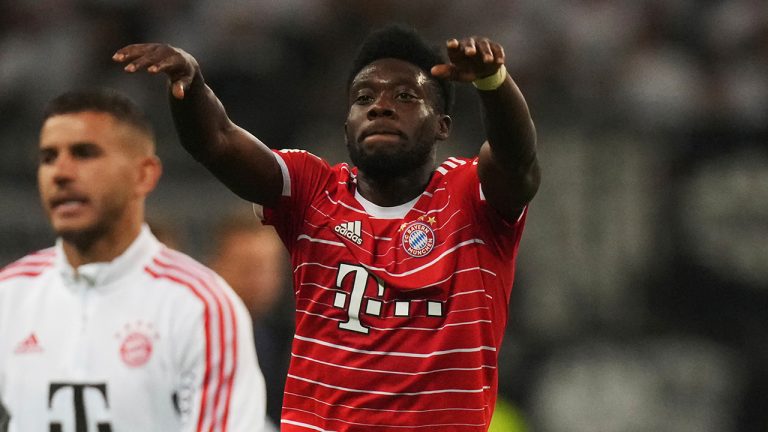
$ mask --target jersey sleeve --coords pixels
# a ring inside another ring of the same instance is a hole
[[[4,341],[0,335],[0,366],[6,364],[11,348],[7,337],[14,324],[8,318],[13,310],[18,304],[13,298],[13,291],[18,292],[19,288],[23,290],[28,289],[28,282],[23,282],[29,277],[36,277],[52,267],[55,258],[54,249],[48,248],[28,255],[0,269],[0,334],[6,337]],[[5,390],[8,379],[5,367],[0,367],[0,432],[4,432],[3,418],[7,422],[9,418],[8,408],[3,405],[12,396]]]
[[[262,431],[265,426],[266,414],[266,393],[264,379],[258,366],[252,334],[252,322],[243,303],[223,280],[215,274],[206,279],[201,277],[198,295],[199,305],[179,315],[174,336],[178,341],[175,399],[182,418],[183,432],[209,431],[228,432]]]
[[[263,219],[266,224],[273,225],[289,251],[293,250],[293,245],[296,240],[296,235],[314,198],[328,182],[332,175],[330,167],[326,161],[304,150],[273,150],[276,158],[281,167],[283,178],[283,189],[281,198],[275,208],[263,208]]]

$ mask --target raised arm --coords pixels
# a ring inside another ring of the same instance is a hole
[[[506,218],[512,220],[518,217],[522,209],[534,196],[540,183],[540,172],[536,154],[536,131],[523,95],[504,67],[505,55],[502,46],[484,37],[471,37],[461,40],[451,39],[446,43],[450,64],[438,65],[432,69],[433,75],[463,82],[475,82],[480,97],[487,140],[482,146],[479,153],[478,172],[486,200]]]
[[[224,107],[210,88],[206,85],[198,62],[188,53],[178,48],[165,44],[150,43],[129,45],[117,51],[113,57],[114,61],[125,64],[124,70],[130,73],[145,70],[151,74],[164,73],[169,78],[171,92],[170,105],[177,132],[182,146],[231,190],[239,196],[249,201],[268,206],[276,203],[282,190],[282,175],[278,164],[269,148],[255,137],[232,122],[229,118]]]

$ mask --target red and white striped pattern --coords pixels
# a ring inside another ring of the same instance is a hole
[[[144,270],[154,278],[169,280],[187,288],[200,300],[204,308],[205,369],[202,381],[203,388],[199,404],[196,432],[226,431],[229,414],[229,406],[232,393],[233,381],[237,367],[237,326],[236,315],[230,298],[218,283],[213,272],[185,255],[169,249],[165,247]]]
[[[0,271],[0,281],[20,277],[34,277],[38,276],[47,269],[54,265],[55,257],[55,248],[48,248],[26,256],[8,265]]]
[[[496,399],[498,350],[507,320],[507,305],[514,275],[515,257],[525,218],[512,225],[500,219],[482,198],[474,160],[451,158],[438,168],[427,188],[411,208],[401,210],[402,217],[392,218],[391,213],[369,214],[355,198],[355,171],[342,164],[333,167],[306,153],[280,153],[279,157],[292,185],[276,209],[265,209],[266,221],[274,225],[293,255],[296,308],[296,329],[283,409],[282,431],[416,431],[421,430],[486,431]],[[434,235],[434,247],[427,255],[418,257],[405,253],[401,228],[416,221],[428,224]],[[334,231],[335,226],[352,223],[360,226],[361,245]]]

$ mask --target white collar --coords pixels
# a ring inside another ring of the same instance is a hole
[[[406,203],[391,207],[384,207],[376,205],[365,198],[360,194],[358,188],[355,188],[355,198],[362,206],[368,214],[376,218],[383,219],[403,219],[416,203],[421,196],[421,195]]]
[[[75,289],[79,286],[100,289],[108,289],[116,281],[135,270],[140,269],[161,249],[162,245],[151,232],[148,226],[144,223],[138,236],[122,254],[111,261],[84,264],[75,269],[69,264],[63,249],[63,242],[61,238],[57,239],[55,248],[56,252],[55,266],[65,284],[68,288]]]

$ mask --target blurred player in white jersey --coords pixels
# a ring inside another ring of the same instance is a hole
[[[185,51],[163,44],[134,44],[118,50],[113,59],[125,63],[125,70],[167,74],[171,84],[171,108],[182,145],[235,193],[263,207],[265,223],[273,225],[290,252],[293,266],[296,328],[283,403],[281,426],[285,432],[330,431],[400,432],[407,431],[481,432],[488,429],[496,399],[498,352],[503,337],[518,247],[529,203],[540,185],[535,130],[526,102],[504,66],[506,56],[501,45],[485,37],[452,38],[446,42],[447,60],[428,46],[413,30],[394,25],[372,33],[361,46],[347,82],[348,113],[344,126],[347,150],[354,165],[333,165],[302,150],[274,151],[230,120],[219,100],[207,85],[197,61]],[[452,122],[450,115],[453,82],[474,83],[485,123],[486,138],[475,158],[451,158],[438,165],[436,144],[449,138]],[[321,86],[327,77],[310,77]]]
[[[0,401],[9,419],[7,427],[10,432],[80,432],[261,431],[265,425],[265,386],[253,348],[250,321],[243,303],[217,274],[182,253],[167,248],[155,238],[144,221],[145,198],[153,190],[162,172],[150,123],[130,99],[112,90],[69,91],[48,104],[39,138],[38,184],[42,203],[58,239],[54,247],[29,254],[0,271]]]

